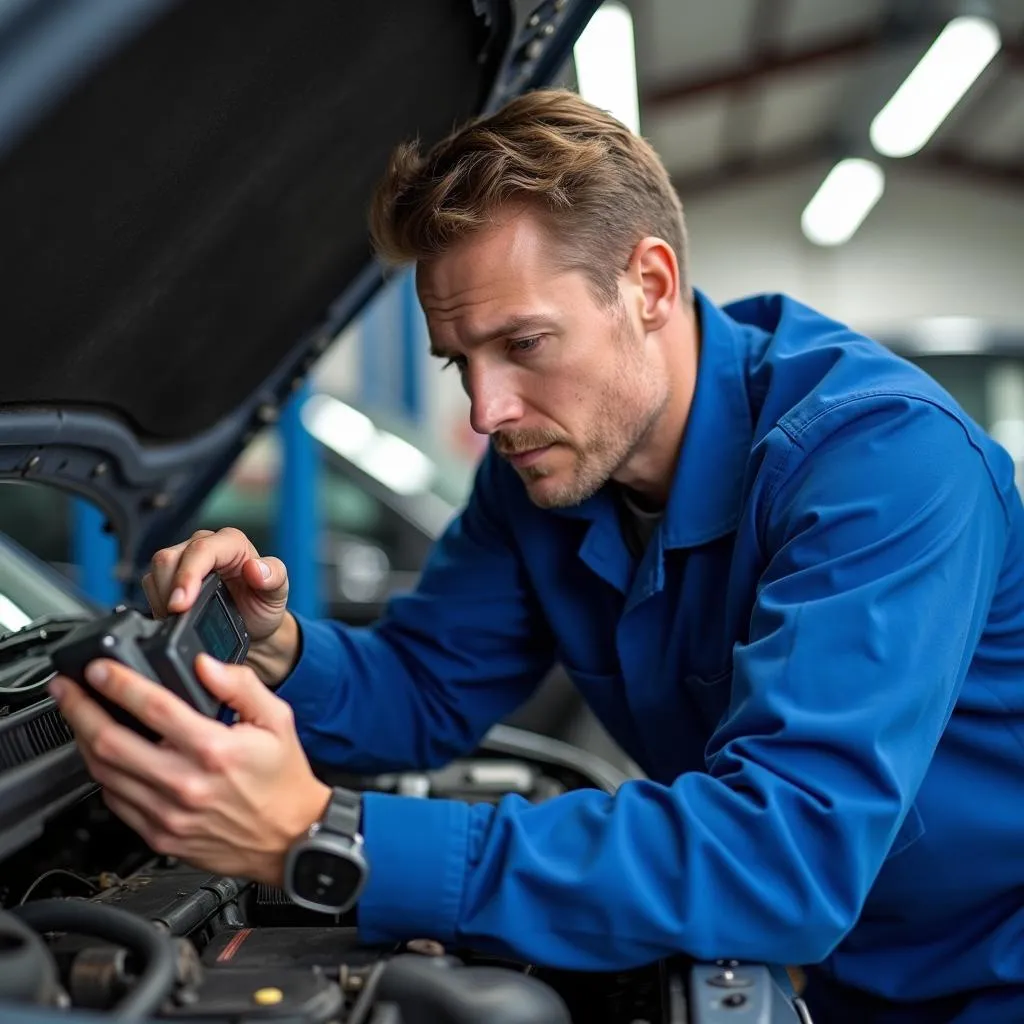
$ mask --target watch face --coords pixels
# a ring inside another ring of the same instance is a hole
[[[295,894],[308,902],[333,908],[345,906],[362,880],[362,872],[359,865],[350,859],[328,851],[316,848],[299,852],[294,865],[291,880]]]

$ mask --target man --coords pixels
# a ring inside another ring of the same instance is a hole
[[[562,662],[604,724],[650,778],[628,782],[615,797],[579,791],[535,807],[511,797],[498,808],[370,794],[361,803],[370,878],[358,905],[359,928],[371,942],[425,934],[576,969],[619,969],[673,954],[809,965],[811,1007],[821,1021],[966,1021],[1024,1019],[1024,981],[1024,682],[1024,516],[1011,461],[935,382],[864,337],[783,295],[754,298],[720,310],[690,285],[683,213],[663,167],[647,144],[570,93],[534,92],[422,154],[398,149],[372,206],[372,237],[385,259],[414,263],[434,353],[460,373],[474,428],[492,440],[466,508],[437,545],[414,593],[397,600],[371,630],[304,620],[286,611],[287,569],[232,530],[203,534],[156,554],[145,587],[156,616],[186,610],[211,570],[228,578],[254,638],[247,667],[200,662],[201,679],[240,715],[234,727],[206,719],[128,670],[97,662],[92,681],[166,737],[158,748],[115,724],[68,679],[53,688],[111,808],[157,848],[210,870],[280,883],[286,853],[331,800],[305,755],[359,772],[433,766],[471,750],[486,730],[522,702],[555,659]]]

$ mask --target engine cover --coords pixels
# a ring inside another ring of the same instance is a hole
[[[274,967],[264,969],[249,967],[205,972],[197,987],[180,990],[175,999],[161,1014],[161,1018],[180,1019],[222,1020],[236,1022],[279,1020],[318,1024],[350,1019],[344,1012],[344,995],[340,987],[318,971]]]

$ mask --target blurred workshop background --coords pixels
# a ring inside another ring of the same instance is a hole
[[[1024,469],[1024,0],[857,0],[632,0],[603,4],[580,39],[561,79],[650,139],[672,173],[688,217],[694,282],[716,301],[780,289],[880,339],[933,373],[1007,448]],[[296,608],[371,623],[390,594],[411,586],[431,542],[466,495],[484,440],[472,432],[458,378],[429,359],[424,323],[408,274],[396,278],[331,349],[279,419],[267,425],[195,517],[194,527],[239,526],[264,551],[282,556],[291,570]],[[70,576],[104,604],[118,601],[114,544],[95,509],[51,489],[5,483],[0,492],[0,528]],[[565,733],[566,704],[535,722],[545,731]]]

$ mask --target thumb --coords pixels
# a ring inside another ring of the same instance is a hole
[[[286,567],[280,559],[268,557],[260,559],[250,559],[243,566],[242,573],[246,583],[266,602],[286,604],[288,596],[288,579]]]
[[[275,733],[280,733],[294,730],[291,709],[285,702],[272,693],[249,666],[225,664],[206,654],[199,654],[196,660],[196,669],[199,679],[211,694],[237,712],[240,720]]]

